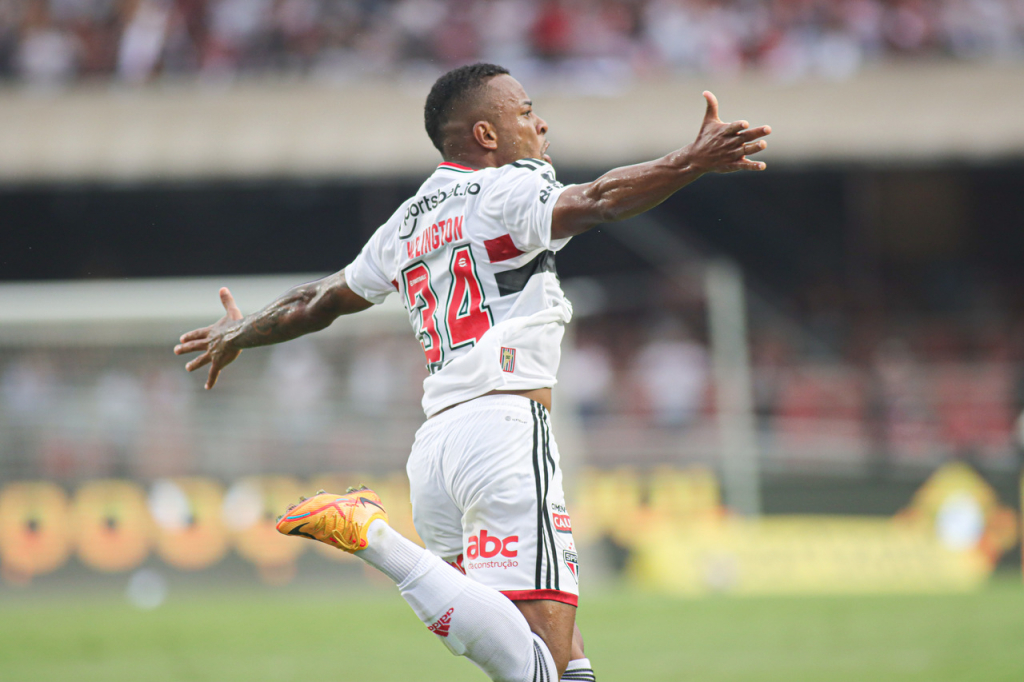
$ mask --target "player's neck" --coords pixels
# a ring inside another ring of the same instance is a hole
[[[477,170],[485,168],[497,168],[516,160],[515,156],[509,154],[507,150],[499,148],[490,149],[477,145],[457,145],[453,144],[445,150],[443,156],[445,162],[457,164]]]
[[[492,158],[465,154],[444,155],[444,162],[451,163],[477,170],[488,168],[499,167],[499,164],[495,163]]]

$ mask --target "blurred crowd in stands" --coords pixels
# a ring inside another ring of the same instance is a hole
[[[336,80],[420,70],[431,72],[474,60],[495,61],[525,75],[561,75],[610,83],[637,76],[655,76],[676,72],[730,73],[755,68],[783,79],[810,77],[843,78],[874,62],[899,59],[1024,60],[1024,3],[1019,0],[0,0],[0,79],[39,85],[60,85],[78,81],[105,80],[134,84],[165,78],[196,77],[217,82],[250,75],[301,75]]]
[[[761,436],[762,454],[791,467],[923,463],[956,458],[1009,465],[1016,461],[1018,420],[1024,404],[1023,327],[1012,329],[997,325],[974,329],[964,327],[953,320],[906,324],[901,334],[889,329],[875,339],[860,338],[861,352],[819,352],[809,345],[806,332],[769,324],[754,325],[751,341],[754,404]],[[567,353],[560,380],[574,398],[584,422],[598,426],[608,415],[624,415],[683,434],[715,421],[715,380],[705,334],[692,332],[703,325],[701,317],[691,316],[692,326],[673,316],[652,324],[630,324],[620,320],[595,318],[581,322],[576,349]]]
[[[376,334],[348,339],[309,338],[251,354],[228,370],[214,392],[203,392],[201,377],[185,374],[180,361],[161,348],[103,348],[4,349],[0,355],[0,479],[37,476],[66,479],[115,475],[143,478],[197,473],[225,477],[281,471],[302,475],[340,469],[373,473],[403,469],[413,435],[423,419],[419,404],[424,367],[418,347],[406,334]],[[752,333],[753,390],[763,468],[782,473],[874,472],[894,467],[926,467],[961,458],[983,468],[1006,469],[1018,465],[1018,417],[1024,405],[1024,341],[1001,329],[963,330],[918,324],[905,336],[883,339],[861,360],[808,353],[803,340],[779,327],[760,325]],[[605,467],[718,462],[714,367],[700,316],[677,313],[650,318],[648,313],[597,315],[574,322],[575,341],[565,347],[554,409],[575,413],[576,433],[560,420],[561,438],[588,464]]]

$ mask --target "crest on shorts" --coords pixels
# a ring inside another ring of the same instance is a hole
[[[578,584],[578,558],[576,553],[568,550],[563,550],[563,558],[566,565],[574,579]]]
[[[501,367],[504,372],[510,373],[514,372],[515,364],[516,348],[501,347]]]

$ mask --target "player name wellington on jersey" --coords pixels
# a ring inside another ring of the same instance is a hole
[[[421,233],[411,237],[406,242],[406,249],[409,259],[425,256],[444,245],[463,240],[463,225],[464,217],[460,216],[444,219],[432,224]]]

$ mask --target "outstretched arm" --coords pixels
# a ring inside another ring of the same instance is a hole
[[[205,388],[212,389],[221,370],[235,359],[243,349],[283,342],[326,328],[339,316],[364,310],[373,304],[353,292],[346,283],[344,270],[324,278],[295,287],[258,312],[244,317],[227,288],[221,288],[219,294],[227,314],[213,325],[191,331],[181,336],[173,351],[178,355],[201,351],[203,353],[186,364],[186,369],[190,372],[209,364],[210,368]]]
[[[766,140],[760,139],[771,133],[769,125],[751,129],[746,121],[724,123],[719,119],[717,98],[706,90],[703,94],[707,102],[707,110],[697,139],[690,145],[656,160],[610,171],[591,183],[569,187],[559,196],[552,215],[552,237],[556,239],[578,235],[599,224],[626,219],[654,208],[670,196],[706,173],[724,173],[742,170],[764,170],[764,163],[745,158],[766,148]]]

